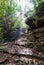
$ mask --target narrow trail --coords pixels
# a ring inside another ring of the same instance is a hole
[[[3,46],[4,46],[3,49],[0,50],[0,65],[33,65],[31,64],[36,65],[44,65],[44,53],[40,52],[37,51],[33,49],[33,44],[36,44],[36,41],[35,43],[33,42],[29,42],[29,44],[26,37],[23,37],[19,38],[19,39],[15,41],[9,42],[4,43]]]

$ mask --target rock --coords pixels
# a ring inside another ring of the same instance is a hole
[[[18,54],[25,55],[32,55],[33,53],[31,49],[20,46],[14,45],[11,46],[11,43],[10,45],[6,45],[4,49],[2,50],[5,52],[7,52],[11,54],[17,54],[20,55]]]
[[[7,56],[7,55],[1,52],[0,53],[0,63],[2,63],[6,61],[8,57]]]
[[[21,45],[21,46],[27,44],[27,39],[25,38],[19,38],[17,41],[13,42],[14,44]]]
[[[7,63],[9,64],[5,64],[8,65],[14,65],[11,63]]]

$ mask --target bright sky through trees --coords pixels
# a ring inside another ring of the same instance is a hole
[[[21,9],[23,14],[29,9],[33,9],[34,5],[29,1],[31,0],[16,0],[17,4],[21,6]]]
[[[25,11],[25,10],[29,8],[33,9],[33,4],[29,2],[31,1],[25,0],[20,0],[21,8],[24,13]]]
[[[18,8],[20,7],[20,9],[17,13],[17,16],[20,17],[21,21],[22,19],[22,23],[20,23],[24,26],[25,26],[25,22],[24,24],[25,20],[24,15],[27,11],[31,9],[32,10],[34,6],[31,1],[30,3],[30,1],[31,0],[16,0],[16,2],[19,7]]]

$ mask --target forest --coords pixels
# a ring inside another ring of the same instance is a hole
[[[0,65],[44,65],[44,0],[0,0]]]

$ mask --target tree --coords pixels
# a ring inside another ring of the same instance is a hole
[[[4,32],[6,31],[7,33],[8,31],[12,32],[10,30],[12,30],[12,27],[15,26],[13,25],[14,24],[13,21],[14,21],[13,18],[14,15],[12,15],[16,13],[16,4],[14,4],[15,2],[13,2],[12,0],[9,0],[9,1],[8,0],[0,0],[0,37],[1,39],[0,40],[3,38],[4,35]],[[7,28],[7,29],[4,29],[4,28]],[[6,30],[4,31],[4,30]]]

